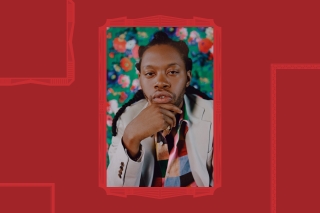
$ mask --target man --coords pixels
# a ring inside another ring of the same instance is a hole
[[[113,139],[108,151],[110,162],[107,171],[107,186],[142,186],[165,187],[178,187],[193,186],[204,187],[213,186],[213,101],[204,94],[190,85],[192,65],[192,61],[188,56],[189,49],[183,41],[172,41],[164,32],[159,32],[154,35],[154,39],[145,47],[141,46],[139,50],[140,61],[136,66],[139,72],[139,79],[142,90],[138,91],[133,98],[118,111],[113,121]]]

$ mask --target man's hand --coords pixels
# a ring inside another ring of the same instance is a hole
[[[128,151],[130,156],[134,156],[138,155],[140,142],[144,139],[153,135],[160,131],[167,129],[168,126],[175,127],[176,123],[175,113],[182,113],[182,110],[176,106],[172,104],[151,104],[142,110],[140,114],[128,124],[124,132],[123,139],[124,144]]]

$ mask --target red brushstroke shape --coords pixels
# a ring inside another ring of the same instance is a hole
[[[50,211],[51,213],[55,213],[55,183],[0,183],[0,188],[5,187],[11,187],[9,188],[16,187],[28,187],[33,188],[42,187],[46,187],[50,188],[51,195],[50,204]]]
[[[186,19],[157,15],[159,16],[154,16],[136,19],[128,19],[124,17],[113,19],[107,19],[106,23],[99,28],[99,187],[105,189],[107,195],[111,195],[123,197],[127,197],[129,195],[133,195],[160,199],[187,195],[191,195],[197,197],[209,195],[213,195],[214,191],[221,186],[221,28],[216,25],[212,19],[207,19],[196,17],[192,19]],[[166,26],[185,27],[214,27],[214,112],[214,187],[188,188],[163,188],[125,187],[106,187],[106,154],[107,150],[106,135],[106,62],[106,31],[107,27],[168,27]]]
[[[276,213],[276,71],[280,69],[284,70],[285,69],[291,69],[289,70],[298,69],[320,69],[320,64],[271,64],[271,82],[270,80],[271,86],[271,173],[270,171],[271,177],[271,198],[270,202],[271,208],[271,213]]]
[[[34,84],[50,86],[68,86],[72,84],[75,78],[74,55],[72,41],[74,28],[75,16],[75,9],[74,2],[71,0],[66,0],[67,11],[66,28],[66,33],[67,31],[66,38],[67,63],[66,70],[66,77],[64,78],[39,78],[35,77],[25,78],[0,78],[0,86],[13,86],[27,84]]]
[[[6,78],[0,78],[0,86],[12,86],[26,84],[36,84],[50,86],[69,86],[74,80],[75,73],[74,66],[74,57],[72,41],[73,35],[75,15],[74,1],[70,0],[66,0],[67,8],[67,17],[66,22],[67,32],[66,36],[67,46],[66,50],[67,52],[67,74],[65,78]],[[51,192],[50,209],[51,213],[55,213],[55,183],[0,183],[0,188],[3,187],[49,187]]]

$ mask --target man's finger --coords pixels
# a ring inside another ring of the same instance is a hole
[[[170,117],[173,121],[173,125],[171,125],[171,127],[175,127],[176,123],[176,118],[173,112],[169,111],[170,110],[164,109],[163,108],[159,110],[161,110],[161,114],[162,113],[166,116]]]
[[[163,127],[162,131],[163,130],[167,129],[168,126],[169,124],[171,128],[172,127],[173,127],[174,122],[173,124],[174,121],[171,119],[171,117],[165,115],[164,118],[165,121],[168,125],[167,125]]]
[[[159,104],[160,107],[180,114],[182,113],[182,110],[176,106],[172,104]]]

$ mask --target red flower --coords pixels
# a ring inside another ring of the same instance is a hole
[[[124,39],[116,38],[113,40],[113,45],[116,51],[123,53],[125,52],[126,48],[126,41]]]
[[[122,103],[126,100],[128,96],[125,92],[121,92],[119,101]]]
[[[114,58],[114,53],[112,51],[110,54],[109,52],[109,57],[112,58]]]
[[[108,112],[110,109],[110,105],[108,101],[106,103],[106,111]]]
[[[120,65],[123,70],[127,72],[131,70],[133,65],[130,59],[126,57],[124,58],[122,58],[120,62]]]
[[[207,38],[203,38],[205,39],[200,40],[198,44],[199,51],[203,53],[207,53],[209,51],[213,44],[213,42]]]

